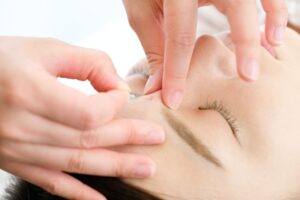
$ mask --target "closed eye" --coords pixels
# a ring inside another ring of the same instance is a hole
[[[127,77],[135,75],[139,75],[144,76],[147,80],[149,77],[149,70],[147,65],[137,65],[133,67],[132,67],[129,71],[127,75]]]
[[[237,136],[239,131],[239,127],[237,121],[231,114],[228,110],[228,109],[225,108],[222,103],[217,101],[214,101],[210,103],[208,102],[204,107],[200,107],[197,109],[202,110],[214,110],[221,114],[221,116],[225,119],[229,126],[234,136],[240,144],[238,137]]]

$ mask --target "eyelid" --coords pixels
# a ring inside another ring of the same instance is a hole
[[[203,109],[203,107],[199,107],[199,110],[214,110],[221,114],[221,115],[227,122],[230,127],[235,138],[236,138],[238,142],[239,140],[237,136],[237,135],[239,131],[239,127],[237,123],[237,121],[231,114],[228,110],[228,109],[225,108],[221,102],[217,101],[212,101],[214,102],[207,102],[207,103]]]
[[[129,71],[127,75],[128,77],[130,76],[137,75],[135,74],[141,75],[145,77],[147,80],[149,77],[149,71],[148,66],[144,65],[140,66],[142,65],[137,65],[133,67],[129,70]]]

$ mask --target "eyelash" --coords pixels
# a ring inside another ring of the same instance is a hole
[[[217,101],[212,101],[214,102],[207,102],[207,103],[204,108],[199,107],[200,110],[214,110],[221,114],[224,119],[226,120],[230,127],[235,137],[237,137],[237,133],[239,132],[239,127],[237,123],[237,121],[223,105],[221,102]],[[135,74],[139,74],[145,76],[145,78],[147,78],[149,77],[148,70],[143,67],[134,67],[129,71],[128,76],[134,75]]]
[[[149,74],[148,69],[147,67],[140,67],[139,66],[131,68],[127,75],[128,76],[137,75],[135,74],[141,75],[145,77],[147,79],[149,78]]]
[[[221,114],[223,118],[227,121],[235,137],[237,137],[237,132],[238,134],[239,130],[238,126],[237,121],[223,105],[221,102],[217,101],[212,101],[214,102],[207,102],[207,103],[204,108],[198,108],[201,110],[214,110]]]

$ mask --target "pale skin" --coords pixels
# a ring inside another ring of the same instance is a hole
[[[155,172],[155,163],[147,156],[130,153],[122,153],[109,150],[111,146],[123,144],[137,145],[142,144],[151,145],[163,143],[164,137],[164,130],[157,124],[139,119],[116,117],[128,100],[128,85],[118,77],[111,61],[107,55],[99,51],[72,46],[57,40],[49,39],[10,37],[0,37],[0,169],[7,171],[43,188],[49,192],[68,199],[81,200],[85,199],[94,200],[102,200],[106,198],[64,172],[68,172],[104,176],[116,176],[136,178],[147,178]],[[81,80],[89,80],[93,86],[99,93],[89,96],[59,83],[56,77],[62,77]]]
[[[130,25],[137,34],[142,44],[150,66],[150,76],[143,93],[148,94],[154,92],[162,88],[162,95],[164,103],[172,109],[178,109],[181,103],[185,92],[186,80],[188,73],[196,37],[197,8],[205,5],[212,4],[227,17],[230,25],[233,42],[236,46],[235,54],[236,58],[237,71],[240,78],[247,81],[253,81],[258,79],[259,75],[259,62],[260,57],[259,50],[260,34],[259,30],[258,13],[256,5],[256,0],[142,0],[123,0],[127,12]],[[266,37],[269,43],[274,46],[282,44],[287,20],[287,8],[285,0],[261,0],[266,14],[266,25],[265,29]]]
[[[201,141],[213,155],[217,157],[222,166],[217,166],[200,155],[196,154],[174,131],[167,122],[162,110],[166,110],[161,95],[161,90],[152,94],[143,96],[143,90],[147,79],[139,74],[128,76],[128,82],[134,92],[142,95],[130,101],[123,112],[122,116],[151,120],[160,123],[166,131],[166,142],[162,146],[154,147],[126,147],[122,149],[126,152],[146,154],[153,158],[157,164],[157,172],[152,178],[145,180],[137,180],[125,179],[129,183],[135,185],[166,200],[183,199],[242,200],[280,200],[299,199],[300,195],[300,137],[299,133],[300,99],[300,36],[288,29],[285,39],[285,44],[272,50],[275,58],[262,46],[259,51],[261,58],[261,78],[255,82],[250,84],[240,80],[236,72],[233,43],[227,37],[223,40],[209,36],[201,37],[197,42],[193,54],[187,81],[187,90],[180,110],[170,112],[192,131],[197,141]],[[202,110],[197,109],[212,101],[218,101],[224,106],[235,120],[237,131],[235,136],[228,123],[220,113],[212,109]]]

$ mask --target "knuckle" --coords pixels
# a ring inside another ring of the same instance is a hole
[[[126,144],[134,143],[137,139],[136,129],[135,125],[133,121],[128,121],[127,124],[127,138],[124,140],[128,143]]]
[[[0,157],[1,159],[0,160],[3,160],[6,155],[7,150],[5,146],[5,145],[2,144],[2,142],[0,142]]]
[[[89,68],[95,69],[99,67],[104,66],[107,68],[111,66],[113,62],[108,54],[102,51],[96,50],[95,50],[86,51],[89,53],[90,52],[94,54],[96,56],[89,62],[91,63],[87,63],[92,67]],[[110,68],[113,69],[115,68]]]
[[[195,37],[193,33],[188,31],[180,31],[175,34],[175,35],[171,37],[167,37],[167,42],[171,43],[172,44],[176,47],[185,49],[193,47],[195,42]]]
[[[96,127],[97,123],[97,115],[94,110],[95,109],[90,108],[87,108],[83,111],[82,115],[82,119],[81,121],[84,129],[87,130],[91,129],[95,127]]]
[[[154,72],[162,67],[164,60],[163,55],[162,55],[159,53],[158,53],[151,51],[147,51],[144,53],[146,53],[149,66],[149,70],[148,68],[150,74],[153,74]]]
[[[54,180],[51,179],[50,181],[46,182],[45,183],[41,185],[41,187],[51,194],[55,195],[59,194],[59,190],[61,189],[62,182],[61,184],[62,181],[61,178],[58,178]]]
[[[20,140],[20,135],[21,137],[20,130],[17,129],[19,128],[14,127],[12,123],[8,120],[2,120],[0,123],[0,139],[16,140]]]
[[[113,170],[112,172],[114,176],[119,177],[123,177],[124,175],[124,173],[122,169],[123,164],[122,163],[122,156],[120,154],[116,153],[115,154],[113,157],[113,163],[112,170]]]
[[[0,142],[0,161],[10,161],[21,160],[19,159],[18,159],[20,155],[21,154],[16,151],[19,151],[15,148],[13,148],[12,149],[11,144],[7,144],[7,141],[5,140],[1,141]]]
[[[95,147],[97,143],[97,138],[96,131],[93,129],[89,129],[91,130],[86,130],[82,131],[79,139],[80,140],[79,142],[80,148],[82,148],[86,149]]]
[[[83,151],[82,150],[78,150],[77,152],[72,155],[67,163],[67,169],[69,172],[82,173],[84,171],[85,167],[85,155]]]
[[[8,123],[5,122],[7,121],[1,120],[0,125],[0,138],[2,139],[6,138],[9,134],[10,127],[8,127]]]
[[[4,103],[6,103],[8,105],[12,105],[14,106],[22,104],[23,103],[20,103],[25,101],[25,96],[26,92],[24,92],[24,84],[21,82],[24,82],[20,80],[16,78],[16,79],[7,80],[3,82],[3,88],[5,88],[2,92],[3,98],[2,96]]]

